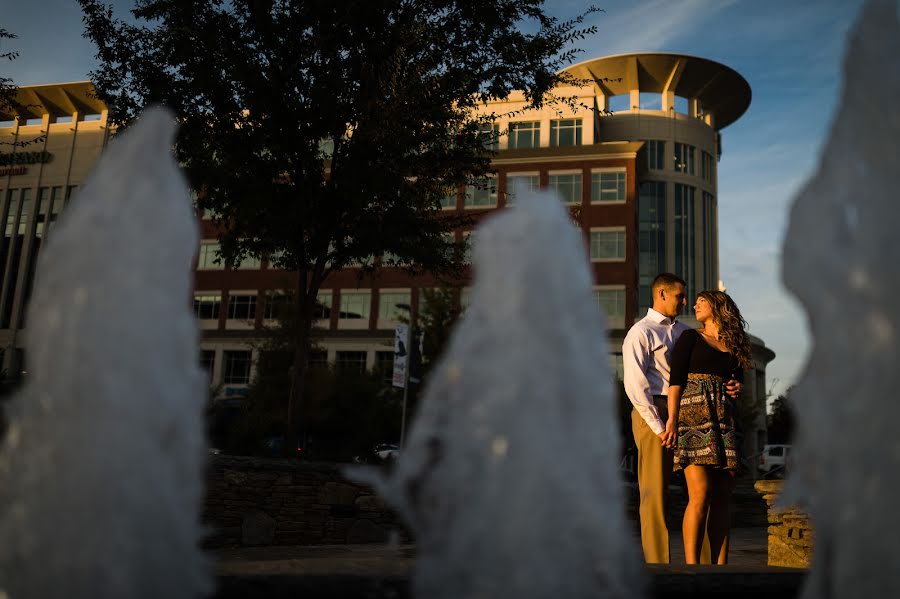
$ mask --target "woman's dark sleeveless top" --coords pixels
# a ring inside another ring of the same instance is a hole
[[[722,378],[726,381],[733,379],[743,382],[743,371],[736,357],[728,352],[722,352],[712,347],[703,339],[698,331],[692,329],[684,332],[679,338],[673,348],[670,361],[670,385],[685,387],[689,373],[714,375]]]

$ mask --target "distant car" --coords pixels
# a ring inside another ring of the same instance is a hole
[[[399,456],[399,445],[393,444],[377,444],[374,449],[374,455],[383,461],[389,461],[395,459]]]
[[[785,444],[767,444],[760,455],[759,462],[757,466],[760,471],[766,475],[777,476],[783,476],[787,469],[792,446]]]
[[[361,463],[367,463],[378,464],[391,462],[398,457],[400,449],[398,444],[384,443],[374,445],[370,453],[363,455],[354,456],[354,462]]]

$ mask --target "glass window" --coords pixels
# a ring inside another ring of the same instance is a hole
[[[519,186],[523,186],[529,191],[534,191],[540,189],[540,176],[528,174],[514,174],[512,175],[507,175],[506,182],[507,188],[506,205],[513,205],[515,198],[515,189]]]
[[[338,351],[336,354],[336,369],[340,371],[360,373],[364,373],[366,369],[366,351]]]
[[[686,281],[688,298],[693,298],[698,291],[696,274],[695,219],[694,201],[695,197],[695,188],[685,185],[675,184],[674,213],[675,273]]]
[[[261,266],[261,261],[259,257],[245,256],[237,265],[236,269],[241,270],[259,270]]]
[[[666,182],[648,181],[641,184],[638,199],[638,247],[639,255],[638,303],[641,314],[652,305],[652,296],[650,285],[657,274],[666,270],[666,258],[665,254],[666,240]]]
[[[623,322],[625,314],[625,289],[600,289],[594,291],[594,296],[599,306],[604,312],[609,320],[615,322]]]
[[[602,202],[624,202],[626,198],[625,186],[626,182],[626,171],[603,171],[601,172],[592,173],[592,178],[591,201],[595,203]]]
[[[21,189],[21,212],[18,227],[18,236],[24,236],[25,234],[31,209],[31,195],[32,189]]]
[[[316,298],[316,304],[313,308],[313,318],[318,319],[329,319],[330,317],[333,303],[332,299],[333,295],[331,291],[319,291]]]
[[[648,168],[652,170],[665,170],[665,141],[661,140],[649,140],[647,143],[647,148]]]
[[[255,318],[256,311],[257,295],[230,295],[228,301],[228,308],[227,319],[250,320]]]
[[[327,351],[316,350],[318,351],[310,351],[307,357],[307,364],[309,368],[325,368],[328,364],[328,356]]]
[[[266,294],[264,310],[264,319],[270,320],[286,318],[290,314],[289,310],[293,305],[293,296],[289,294],[280,292],[270,292]]]
[[[221,294],[195,294],[193,302],[194,313],[198,319],[205,320],[217,320],[219,317],[221,298]]]
[[[675,143],[674,164],[674,169],[678,172],[686,173],[691,175],[695,175],[694,156],[694,147],[690,145],[678,143]]]
[[[70,202],[74,200],[77,195],[78,191],[78,186],[76,185],[66,187],[65,201],[65,205],[69,205]]]
[[[697,289],[709,289],[715,285],[717,277],[715,270],[716,258],[716,250],[713,230],[715,226],[715,199],[713,195],[703,191],[701,199],[701,235],[699,243],[701,249],[700,258],[702,264]]]
[[[35,230],[35,237],[42,238],[44,233],[45,224],[48,220],[50,205],[50,187],[41,187],[38,191],[38,195]]]
[[[455,209],[457,206],[457,191],[455,188],[447,189],[447,190],[443,197],[441,198],[440,205],[442,209]]]
[[[469,208],[495,207],[497,204],[497,190],[496,177],[486,177],[475,182],[467,186],[464,201],[464,207]]]
[[[463,249],[463,264],[472,264],[473,254],[473,245],[475,241],[474,236],[474,231],[467,231],[462,233],[462,241],[461,241]]]
[[[470,305],[472,296],[472,292],[471,288],[467,287],[460,290],[460,308],[463,312]]]
[[[394,355],[393,351],[377,351],[375,354],[375,364],[373,369],[381,378],[383,383],[389,387],[392,383],[393,367]]]
[[[499,147],[499,124],[496,123],[492,124],[483,124],[478,126],[479,135],[481,139],[483,147],[490,150],[497,150]]]
[[[631,104],[631,97],[629,93],[627,93],[608,97],[608,110],[612,112],[619,112],[630,111],[632,107]]]
[[[197,270],[219,270],[224,269],[224,262],[218,257],[219,243],[215,242],[201,242],[199,250],[197,266]]]
[[[701,177],[708,182],[712,182],[713,178],[713,160],[712,155],[705,151],[701,151]]]
[[[250,384],[250,372],[252,352],[248,350],[230,351],[227,350],[223,352],[223,384]]]
[[[208,385],[212,383],[213,369],[214,371],[215,351],[213,350],[201,350],[199,360],[201,368],[206,372]]]
[[[340,298],[340,318],[345,319],[368,319],[370,314],[371,292],[342,292]]]
[[[602,231],[591,231],[590,236],[590,255],[592,260],[625,260],[625,230],[604,230]]]
[[[582,128],[581,119],[562,119],[560,120],[551,120],[550,125],[550,145],[556,147],[581,145],[582,141]]]
[[[51,203],[50,212],[47,225],[48,232],[58,218],[63,206],[63,188],[59,186],[57,187],[53,187],[51,191]]]
[[[397,304],[409,306],[411,302],[411,294],[408,290],[404,292],[381,292],[379,295],[379,312],[378,316],[379,320],[395,321],[400,320],[398,316],[408,314],[408,310],[403,308],[399,308]]]
[[[624,381],[624,363],[623,356],[620,352],[615,354],[610,354],[610,365],[611,369],[615,374],[618,381]]]
[[[662,94],[657,92],[639,92],[639,104],[641,109],[650,110],[662,110]]]
[[[582,193],[582,176],[579,172],[578,174],[561,174],[557,175],[551,174],[549,177],[549,188],[557,191],[561,197],[563,202],[567,204],[580,204]]]
[[[15,221],[17,214],[18,199],[19,199],[18,189],[7,189],[8,207],[8,211],[6,216],[5,229],[5,237],[12,237],[15,226]]]
[[[509,132],[508,149],[534,148],[540,147],[540,121],[528,121],[526,122],[515,122],[509,124]]]

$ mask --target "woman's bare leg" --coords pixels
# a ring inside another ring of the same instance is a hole
[[[735,482],[733,471],[713,470],[709,473],[710,500],[707,528],[710,544],[712,564],[725,565],[728,561],[729,538],[730,528],[730,501]]]
[[[683,469],[688,490],[688,501],[683,520],[682,530],[685,552],[686,564],[698,564],[700,559],[700,553],[706,526],[707,513],[710,503],[710,474],[707,466],[689,465]],[[712,557],[715,559],[715,552]]]

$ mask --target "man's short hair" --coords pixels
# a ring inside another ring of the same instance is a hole
[[[654,279],[651,285],[651,293],[655,296],[659,288],[663,288],[668,289],[677,284],[679,284],[686,287],[686,282],[679,277],[671,273],[664,272],[657,275]]]

